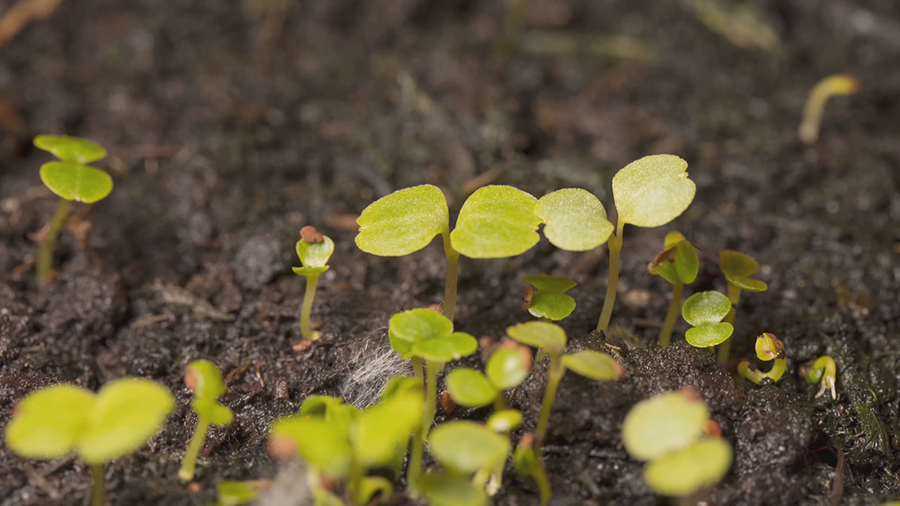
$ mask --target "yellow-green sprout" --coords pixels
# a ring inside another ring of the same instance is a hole
[[[314,341],[320,338],[320,332],[312,330],[311,319],[311,310],[316,292],[319,275],[330,269],[327,263],[334,250],[333,241],[328,237],[321,234],[313,226],[305,226],[300,230],[301,240],[296,243],[296,251],[303,267],[294,267],[293,271],[297,274],[306,278],[306,288],[301,313],[301,334],[307,341]]]
[[[738,373],[743,377],[748,379],[753,382],[759,384],[764,378],[769,378],[776,382],[780,380],[786,369],[786,356],[784,344],[774,335],[770,333],[764,333],[758,337],[755,345],[755,349],[758,359],[765,362],[774,361],[771,369],[765,373],[755,369],[751,369],[751,365],[749,361],[742,361],[738,366]]]
[[[820,383],[820,387],[814,398],[819,398],[824,394],[826,390],[830,390],[832,400],[836,399],[836,365],[834,359],[827,355],[823,355],[814,362],[805,378],[807,383],[812,384]]]
[[[733,333],[733,324],[722,321],[731,310],[731,303],[727,297],[718,291],[707,291],[694,294],[685,301],[682,310],[682,317],[693,327],[686,332],[685,336],[688,343],[695,347],[702,348],[708,348],[725,342]]]
[[[657,341],[662,349],[667,348],[670,342],[672,331],[677,320],[682,303],[684,285],[693,283],[699,273],[699,260],[696,248],[678,232],[672,232],[666,235],[663,251],[656,256],[648,266],[648,271],[653,274],[660,275],[673,286],[673,298],[669,308]]]
[[[848,74],[836,74],[820,80],[812,89],[804,106],[803,119],[798,130],[800,140],[805,144],[810,145],[815,143],[818,139],[823,112],[826,103],[832,96],[842,96],[855,94],[860,88],[860,83],[856,78]]]
[[[252,503],[257,500],[261,492],[269,488],[272,484],[271,480],[251,480],[247,481],[224,481],[218,484],[217,489],[217,502],[210,506],[238,506]]]
[[[531,285],[526,287],[525,307],[532,316],[550,321],[559,321],[569,316],[574,310],[576,306],[575,300],[565,292],[578,285],[575,281],[567,278],[541,274],[523,276],[523,280]]]
[[[197,459],[210,426],[227,426],[233,421],[233,414],[231,410],[218,402],[219,397],[225,393],[225,384],[220,370],[209,360],[199,360],[190,363],[186,369],[184,382],[194,393],[192,406],[198,415],[197,427],[186,452],[179,473],[179,478],[185,482],[192,480],[194,476]]]
[[[731,250],[721,250],[720,255],[720,268],[728,282],[728,297],[732,306],[724,321],[733,325],[735,323],[736,311],[743,291],[756,292],[764,292],[768,288],[765,282],[751,278],[760,268],[758,263],[750,256],[740,252]],[[730,347],[730,339],[720,344],[718,357],[720,363],[727,363],[729,359]]]

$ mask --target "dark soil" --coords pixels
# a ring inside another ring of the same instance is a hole
[[[48,19],[34,23],[0,51],[0,92],[24,119],[25,132],[4,134],[0,166],[0,421],[6,422],[17,399],[42,386],[66,381],[94,389],[114,378],[134,374],[160,380],[176,392],[179,406],[163,432],[140,452],[107,467],[110,504],[205,504],[222,479],[273,477],[278,467],[266,456],[266,429],[274,418],[294,411],[309,393],[342,395],[361,405],[372,399],[388,374],[405,371],[387,347],[386,321],[394,312],[441,302],[444,263],[439,243],[406,258],[375,258],[354,247],[354,216],[376,198],[406,186],[430,182],[444,188],[457,211],[475,179],[517,186],[536,195],[572,185],[592,190],[611,209],[610,178],[623,165],[648,153],[671,152],[686,158],[699,192],[688,212],[667,228],[626,230],[619,298],[609,339],[589,333],[599,313],[607,272],[606,249],[580,254],[558,251],[545,242],[515,259],[461,262],[458,329],[499,341],[506,326],[525,320],[522,274],[544,272],[575,277],[578,308],[564,323],[573,345],[615,352],[626,368],[627,379],[606,385],[567,376],[555,403],[546,455],[556,505],[666,504],[641,482],[641,466],[621,449],[621,421],[635,401],[690,384],[701,390],[737,455],[729,476],[705,497],[720,505],[875,504],[900,494],[897,439],[900,423],[900,8],[894,0],[765,0],[746,3],[781,37],[783,47],[773,52],[736,46],[704,27],[686,1],[531,0],[517,47],[505,35],[505,2],[461,0],[307,0],[280,10],[273,0],[69,0]],[[777,334],[788,347],[788,373],[779,384],[738,388],[710,354],[684,345],[679,327],[675,345],[662,352],[653,343],[668,303],[670,287],[645,269],[668,231],[678,229],[701,248],[702,269],[691,290],[724,289],[716,251],[732,247],[758,258],[769,292],[745,295],[737,315],[734,356],[751,357],[753,338],[764,330]],[[41,186],[37,168],[49,157],[28,147],[30,135],[47,132],[86,136],[111,149],[111,156],[98,165],[112,172],[117,188],[107,200],[77,210],[57,245],[58,280],[39,290],[29,267],[38,249],[32,238],[50,217],[57,200]],[[213,360],[226,372],[235,424],[212,431],[198,471],[201,492],[188,492],[175,476],[194,423],[181,377],[185,364],[200,357]],[[90,486],[89,472],[79,461],[26,462],[0,449],[1,505],[82,504]],[[331,270],[322,277],[314,313],[324,338],[305,351],[296,353],[303,282],[291,272],[298,229],[312,223],[337,243]],[[848,71],[862,80],[863,92],[829,102],[818,146],[801,148],[795,135],[805,95],[818,78]],[[799,366],[826,352],[837,359],[839,400],[819,399],[798,374]],[[497,505],[537,505],[534,485],[509,471]],[[533,425],[543,384],[541,368],[514,400]],[[537,30],[605,42],[564,47],[556,54]],[[94,226],[83,244],[78,236],[88,222]]]

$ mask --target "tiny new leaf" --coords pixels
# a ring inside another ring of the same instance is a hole
[[[523,356],[523,352],[530,354],[531,352],[525,348],[518,349],[508,348],[500,348],[491,355],[486,366],[485,371],[492,384],[501,390],[507,390],[515,387],[522,383],[527,377],[530,370],[530,357]]]
[[[703,439],[685,448],[668,453],[649,463],[644,471],[644,477],[647,484],[658,493],[672,497],[686,497],[698,491],[715,485],[727,474],[732,462],[732,448],[728,442],[720,438]]]
[[[449,214],[446,199],[440,189],[431,185],[422,185],[396,191],[369,205],[356,220],[360,227],[355,241],[359,248],[368,253],[380,256],[403,256],[419,250],[428,245],[436,235],[449,233]]]
[[[192,390],[197,398],[210,398],[214,400],[224,394],[226,389],[221,372],[210,360],[198,360],[190,363],[187,368],[185,375],[185,384]]]
[[[728,282],[743,290],[751,292],[764,292],[768,288],[765,282],[751,278],[759,269],[759,264],[750,256],[740,252],[731,250],[722,250],[720,253],[720,269],[725,275]]]
[[[302,239],[296,243],[296,251],[299,258],[304,267],[317,269],[327,270],[327,263],[334,251],[334,243],[328,236],[321,236],[321,242],[308,242]]]
[[[430,506],[487,506],[488,498],[483,488],[475,486],[469,477],[430,473],[420,477],[418,487],[425,496]]]
[[[520,411],[514,410],[502,410],[493,413],[487,422],[487,426],[492,430],[499,433],[506,433],[518,427],[522,421],[522,415]]]
[[[87,203],[94,203],[104,198],[110,194],[113,188],[113,182],[110,176],[102,170],[88,166],[70,162],[49,162],[42,165],[40,171],[40,176],[45,185],[54,193],[64,199]]]
[[[430,449],[440,463],[447,468],[461,474],[474,473],[480,470],[493,468],[497,464],[505,460],[511,449],[508,438],[493,431],[484,425],[468,421],[454,421],[442,424],[433,430],[429,437]]]
[[[567,339],[565,332],[561,327],[551,323],[540,321],[521,323],[507,328],[507,334],[513,339],[523,344],[537,348],[546,350],[550,355],[557,355],[561,354],[566,345]]]
[[[585,350],[571,354],[562,356],[562,362],[566,369],[571,370],[577,374],[586,378],[603,381],[614,380],[622,377],[624,373],[622,366],[616,361],[607,355],[599,352],[589,350]]]
[[[562,189],[546,195],[537,202],[535,213],[545,224],[543,233],[554,246],[571,251],[584,251],[596,248],[607,241],[614,228],[607,218],[607,214],[601,202],[592,194],[582,189]]]
[[[717,291],[708,291],[695,294],[687,299],[682,308],[682,317],[694,327],[686,331],[686,340],[694,347],[708,347],[720,344],[728,339],[733,332],[733,325],[726,322],[720,323],[731,309],[731,303],[727,296]]]
[[[35,146],[42,150],[49,152],[58,158],[63,161],[81,165],[89,163],[104,158],[107,154],[106,150],[97,144],[87,139],[69,136],[45,135],[37,135],[33,142]]]
[[[350,469],[353,456],[353,451],[346,430],[346,426],[317,418],[302,418],[298,416],[288,416],[275,421],[271,426],[270,439],[270,447],[279,449],[279,454],[283,455],[292,454],[299,454],[308,465],[332,477],[339,478],[346,476]],[[282,451],[289,445],[291,451]]]
[[[536,199],[528,193],[509,186],[492,185],[478,189],[467,199],[460,211],[456,226],[450,235],[453,248],[461,254],[471,258],[501,258],[514,256],[525,252],[537,243],[539,239],[537,229],[542,221],[535,214]]]
[[[696,188],[694,183],[688,178],[686,161],[674,155],[652,155],[634,161],[619,171],[613,178],[612,186],[615,203],[619,214],[618,219],[625,223],[643,227],[656,227],[668,223],[683,213],[694,198]]]
[[[522,279],[536,288],[526,300],[526,307],[530,314],[538,318],[547,318],[556,321],[566,318],[573,312],[576,306],[575,300],[565,292],[578,284],[574,281],[566,278],[553,276],[545,274],[525,275]]]
[[[453,401],[460,405],[468,407],[479,407],[491,404],[499,394],[497,387],[483,374],[476,370],[469,368],[458,368],[448,374],[445,381],[448,390]]]
[[[686,447],[702,436],[704,424],[709,418],[709,410],[703,401],[682,391],[664,393],[638,403],[627,413],[623,426],[623,438],[626,450],[634,458],[645,461],[655,459],[671,451]]]

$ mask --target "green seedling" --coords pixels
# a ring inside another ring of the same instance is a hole
[[[192,406],[198,415],[197,427],[186,452],[179,473],[179,477],[184,483],[193,479],[198,456],[210,426],[227,426],[233,421],[233,414],[231,410],[218,402],[219,397],[225,393],[226,388],[220,370],[209,360],[199,360],[190,363],[187,367],[184,380],[186,385],[193,391],[194,395]]]
[[[670,342],[672,332],[682,306],[683,292],[684,285],[693,283],[699,273],[699,260],[696,248],[678,232],[672,232],[666,235],[663,251],[656,256],[648,266],[648,272],[661,276],[673,286],[673,298],[668,311],[658,338],[659,345],[663,349],[667,348]]]
[[[534,478],[540,490],[541,501],[545,506],[550,499],[551,491],[541,460],[541,447],[546,434],[551,410],[557,389],[566,371],[571,370],[582,377],[602,381],[614,380],[624,376],[624,371],[620,364],[607,355],[599,352],[587,350],[564,355],[567,338],[565,331],[557,325],[541,321],[533,321],[506,328],[508,336],[519,343],[543,350],[550,359],[547,384],[538,423],[533,438],[533,442],[526,447],[520,443],[517,453],[522,453],[515,460],[527,463],[517,467]]]
[[[334,250],[333,241],[328,237],[321,234],[313,226],[305,226],[300,230],[301,240],[296,243],[296,251],[303,267],[294,267],[293,271],[297,274],[306,278],[306,288],[301,313],[301,334],[307,341],[314,341],[320,338],[320,333],[312,329],[311,320],[311,311],[317,288],[318,277],[329,269],[328,262]]]
[[[731,310],[731,303],[725,295],[717,291],[707,291],[692,295],[684,303],[682,310],[682,317],[693,327],[687,331],[685,336],[688,343],[695,347],[702,348],[710,348],[726,341],[733,334],[733,324],[723,321]]]
[[[412,309],[392,316],[389,323],[389,337],[392,348],[404,358],[410,358],[413,366],[415,379],[424,383],[426,393],[423,407],[421,428],[415,435],[408,470],[407,480],[413,494],[417,493],[418,481],[422,466],[423,447],[434,418],[436,407],[438,371],[448,362],[470,355],[476,351],[478,346],[475,338],[467,333],[454,332],[452,321],[441,313],[428,309]]]
[[[728,282],[728,297],[733,307],[724,320],[734,325],[738,305],[743,291],[756,292],[764,292],[768,288],[765,282],[751,278],[759,269],[759,265],[751,256],[732,250],[721,250],[720,255],[720,268]],[[723,342],[719,349],[719,363],[727,363],[729,359],[730,341]]]
[[[567,278],[553,276],[545,274],[523,275],[523,280],[530,284],[526,286],[525,307],[532,316],[549,321],[559,321],[569,316],[574,310],[576,306],[575,300],[565,292],[575,287],[578,283]]]
[[[173,396],[161,385],[148,379],[126,378],[109,382],[96,394],[80,387],[69,385],[60,385],[43,388],[27,396],[16,405],[12,418],[5,430],[6,445],[14,452],[22,457],[34,459],[56,459],[73,452],[92,467],[94,482],[91,502],[92,506],[102,506],[104,502],[104,464],[139,450],[158,432],[175,405]]]
[[[837,74],[822,79],[811,90],[804,107],[803,118],[798,130],[799,138],[804,144],[811,145],[817,141],[824,109],[826,103],[832,96],[842,96],[855,94],[860,88],[860,83],[856,78],[848,74]]]
[[[644,470],[644,481],[656,492],[666,496],[686,498],[700,490],[713,486],[723,478],[731,466],[732,452],[730,444],[721,438],[721,430],[715,422],[709,419],[709,410],[694,388],[686,388],[681,391],[665,393],[637,403],[627,415],[623,424],[623,440],[627,451],[634,458],[648,463]]]
[[[493,404],[496,412],[504,411],[505,407],[503,391],[517,387],[527,378],[532,362],[531,352],[527,348],[522,347],[511,341],[507,341],[490,356],[486,366],[486,375],[472,368],[457,368],[448,374],[445,381],[449,394],[455,403],[468,407],[480,407]]]
[[[774,360],[772,368],[768,372],[764,373],[758,370],[751,369],[749,361],[742,361],[738,366],[738,373],[743,377],[757,384],[766,378],[770,378],[775,382],[779,381],[783,375],[786,369],[786,356],[784,344],[774,335],[769,333],[764,333],[758,337],[755,346],[756,353],[759,360],[768,362]]]
[[[43,238],[39,252],[37,264],[37,273],[39,284],[43,286],[48,285],[52,268],[53,250],[59,232],[68,214],[71,200],[91,204],[108,196],[113,188],[113,181],[105,171],[86,165],[106,157],[106,150],[89,140],[75,137],[50,135],[39,135],[34,140],[35,146],[56,156],[59,160],[43,164],[40,169],[41,180],[52,192],[60,197],[60,201]]]
[[[597,328],[598,331],[607,332],[615,300],[619,273],[620,254],[623,243],[623,233],[625,224],[643,227],[656,227],[669,223],[683,213],[693,200],[696,190],[695,184],[688,178],[687,163],[682,159],[673,155],[652,155],[640,159],[631,163],[619,171],[613,178],[612,186],[618,217],[615,234],[609,238],[610,259],[609,278],[606,295]]]
[[[222,481],[217,487],[217,502],[209,506],[239,506],[255,502],[259,497],[260,493],[272,486],[272,480],[251,480],[249,481]]]
[[[829,356],[823,355],[814,362],[806,375],[806,383],[813,384],[819,383],[820,387],[814,398],[819,398],[824,394],[826,390],[830,390],[832,399],[836,401],[836,365],[834,360]]]
[[[344,505],[361,506],[387,499],[392,493],[393,487],[390,481],[381,476],[367,474],[369,469],[384,468],[400,469],[411,434],[420,432],[423,398],[421,382],[410,378],[394,378],[387,387],[380,403],[361,411],[333,397],[313,396],[304,401],[298,414],[276,420],[271,427],[269,449],[272,456],[279,459],[300,457],[308,465],[314,501],[317,506]]]

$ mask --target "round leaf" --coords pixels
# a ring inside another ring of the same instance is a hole
[[[302,240],[298,241],[296,245],[296,251],[299,258],[304,267],[311,268],[320,268],[325,267],[334,250],[334,243],[328,236],[322,236],[322,242],[309,242]]]
[[[510,451],[510,444],[507,438],[494,432],[484,425],[467,421],[454,421],[442,424],[433,429],[429,437],[429,448],[439,462],[446,467],[462,474],[473,473],[483,469],[488,469],[505,460]]]
[[[578,285],[576,281],[563,277],[559,277],[546,274],[534,274],[532,275],[526,275],[521,278],[531,284],[539,291],[563,293]]]
[[[210,360],[198,360],[190,363],[187,368],[185,375],[185,382],[188,387],[192,389],[196,398],[207,398],[215,400],[225,393],[226,389],[221,372]]]
[[[428,340],[448,337],[453,331],[453,325],[451,321],[440,313],[429,309],[419,308],[398,313],[392,316],[389,322],[389,333],[391,338],[412,343],[422,340]]]
[[[699,271],[699,260],[697,250],[692,244],[685,240],[679,243],[675,247],[675,251],[674,266],[681,282],[685,284],[690,284],[695,281]]]
[[[613,231],[614,227],[607,219],[607,214],[601,202],[592,194],[582,189],[562,189],[544,196],[538,202],[534,212],[545,223],[544,234],[552,244],[562,249],[572,251],[584,251],[592,249],[606,242]]]
[[[113,182],[110,176],[102,170],[92,167],[69,162],[50,162],[43,165],[40,170],[40,176],[45,185],[54,193],[64,199],[88,203],[94,203],[104,198],[110,194],[113,188]]]
[[[623,438],[626,449],[633,458],[644,461],[656,459],[669,452],[683,448],[697,441],[703,435],[703,426],[709,418],[709,411],[706,405],[699,399],[681,392],[667,392],[637,403],[626,416],[623,426]]]
[[[104,463],[131,453],[144,446],[151,437],[162,428],[164,421],[174,408],[175,404],[174,399],[168,390],[157,382],[136,378],[127,378],[113,381],[103,386],[97,395],[97,402],[92,414],[90,427],[80,440],[78,446],[78,454],[86,462],[92,464]]]
[[[624,373],[621,365],[616,361],[607,355],[599,352],[589,350],[585,350],[568,355],[563,356],[562,361],[565,367],[579,375],[591,379],[605,381],[618,379],[622,377]]]
[[[213,397],[202,398],[194,399],[191,404],[195,411],[201,416],[209,420],[213,425],[220,426],[229,425],[233,419],[233,412],[228,408],[220,404]]]
[[[751,292],[763,292],[767,290],[767,284],[762,281],[743,276],[725,275],[728,282],[743,290]]]
[[[530,351],[524,348],[519,349],[501,348],[492,354],[487,363],[486,368],[486,375],[490,379],[491,383],[501,390],[508,390],[517,386],[523,382],[528,376],[530,369],[530,357],[524,357],[522,352],[525,351],[530,354]]]
[[[298,416],[288,416],[275,421],[271,426],[270,443],[273,447],[291,445],[292,453],[298,453],[309,465],[330,476],[338,478],[345,476],[349,470],[353,454],[346,428],[322,419],[312,418],[302,418]]]
[[[42,150],[49,152],[61,160],[78,164],[84,164],[104,158],[107,154],[106,150],[97,144],[87,139],[77,137],[50,135],[38,135],[33,141],[35,146]]]
[[[453,476],[438,474],[426,474],[419,479],[418,487],[425,497],[430,506],[487,506],[488,498],[484,490],[474,485],[469,478],[460,476]]]
[[[727,296],[717,291],[707,291],[694,294],[685,301],[682,310],[683,318],[690,324],[694,326],[706,324],[718,323],[727,315],[731,308],[731,303]]]
[[[528,446],[518,446],[514,452],[513,463],[516,470],[521,476],[532,476],[539,464],[535,455],[532,447]]]
[[[647,267],[650,273],[659,275],[672,284],[677,284],[682,283],[675,266],[673,263],[667,260],[663,260],[656,264],[652,263]]]
[[[507,334],[513,339],[523,344],[534,347],[547,350],[550,354],[555,355],[561,354],[566,345],[567,338],[564,330],[560,327],[551,323],[539,321],[518,324],[507,328]]]
[[[748,277],[756,273],[760,268],[758,263],[750,256],[740,252],[732,250],[720,250],[720,270],[727,276],[739,276]]]
[[[733,333],[733,325],[726,322],[721,323],[705,324],[694,327],[688,330],[685,335],[686,341],[694,347],[703,348],[714,346],[721,344],[729,338]]]
[[[479,407],[491,404],[499,394],[497,387],[483,374],[471,368],[458,368],[449,373],[445,379],[445,383],[448,390],[453,401],[460,405],[468,407]]]
[[[85,389],[70,385],[59,385],[44,388],[30,394],[16,404],[12,418],[5,430],[6,445],[15,453],[25,458],[42,459],[50,459],[62,457],[71,452],[89,426],[91,414],[95,406],[95,394]]]
[[[667,454],[652,462],[645,468],[644,479],[653,490],[660,494],[673,497],[686,497],[702,489],[714,486],[727,474],[732,462],[732,448],[728,442],[718,438],[716,439],[704,439],[686,448]]]
[[[460,211],[456,226],[450,235],[453,248],[460,253],[471,258],[501,258],[514,256],[525,252],[538,242],[539,236],[536,231],[541,221],[534,213],[537,200],[529,194],[512,187],[495,185],[480,188],[467,199]]]
[[[428,361],[435,362],[448,362],[470,355],[476,351],[478,347],[477,340],[472,336],[466,333],[456,332],[447,337],[434,339],[420,340],[413,344],[411,353]]]
[[[487,426],[492,430],[499,433],[506,433],[520,426],[522,421],[522,415],[520,411],[514,410],[500,410],[491,415],[487,422]]]
[[[527,308],[530,314],[537,318],[546,318],[554,321],[558,321],[564,319],[570,315],[576,307],[576,302],[571,296],[559,293],[537,291],[532,294],[531,302]]]
[[[431,185],[422,185],[396,191],[369,205],[356,220],[360,227],[355,241],[359,248],[368,253],[381,256],[403,256],[422,249],[431,242],[436,235],[449,232],[449,214],[446,199],[440,189]]]
[[[642,227],[656,227],[668,223],[683,213],[694,198],[696,188],[686,172],[687,164],[683,159],[673,155],[653,155],[642,158],[627,165],[614,176],[612,184],[615,202],[619,215],[618,219],[626,223]]]

